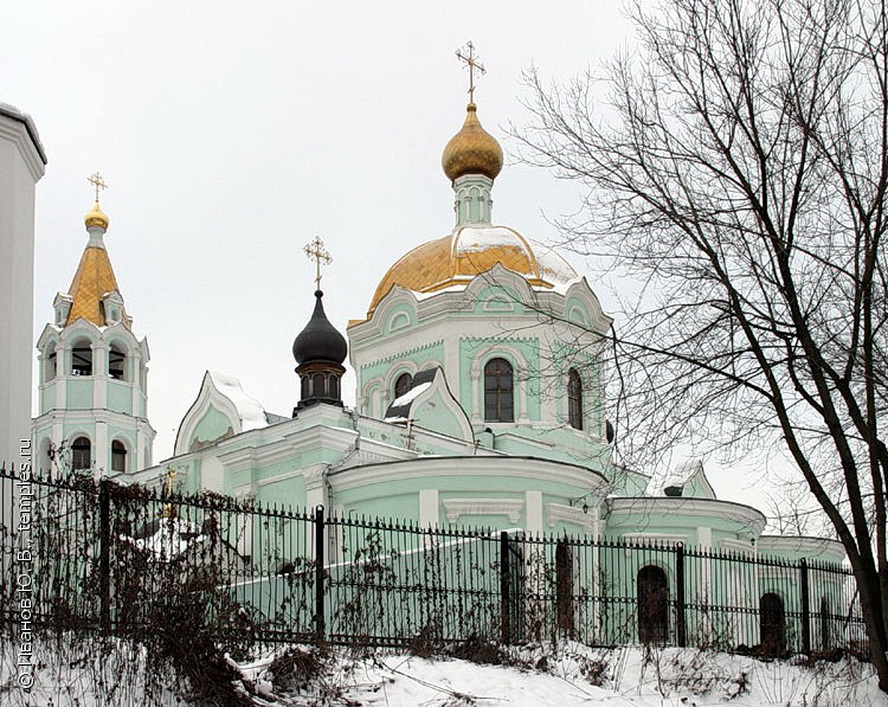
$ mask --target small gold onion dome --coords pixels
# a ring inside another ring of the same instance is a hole
[[[492,179],[496,178],[503,166],[503,153],[498,141],[483,129],[478,119],[476,105],[470,102],[467,107],[467,115],[462,129],[452,137],[445,147],[442,157],[442,167],[447,177],[452,181],[465,174],[480,173]]]
[[[109,223],[109,218],[100,208],[98,201],[96,201],[91,211],[88,212],[85,216],[85,224],[87,228],[96,226],[101,227],[107,230]]]

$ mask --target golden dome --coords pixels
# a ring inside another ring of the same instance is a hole
[[[503,152],[498,142],[482,128],[477,116],[476,104],[470,102],[467,107],[467,115],[462,129],[452,137],[445,147],[442,157],[442,167],[448,178],[452,181],[465,174],[480,173],[492,179],[496,178],[503,166]]]
[[[85,224],[87,228],[98,226],[107,230],[109,223],[109,217],[101,210],[98,200],[94,203],[93,209],[85,215]]]
[[[553,251],[538,246],[538,253],[525,238],[511,228],[500,226],[464,226],[447,236],[423,244],[404,255],[388,270],[376,289],[367,314],[369,320],[379,303],[395,285],[420,293],[432,293],[454,285],[465,285],[476,276],[493,268],[497,263],[523,276],[531,286],[549,290],[579,277],[571,266]]]

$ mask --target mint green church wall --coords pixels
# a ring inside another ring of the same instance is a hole
[[[132,390],[129,386],[111,381],[109,381],[107,387],[107,406],[110,410],[127,414],[132,414]]]
[[[204,443],[216,440],[227,434],[230,434],[231,426],[229,419],[221,412],[214,407],[210,407],[195,427],[192,437],[192,443],[196,441]]]
[[[423,367],[429,366],[433,362],[438,365],[443,365],[444,355],[443,341],[438,341],[431,344],[411,349],[395,355],[384,358],[361,367],[361,382],[364,383],[378,377],[385,379],[398,375],[401,369],[405,372],[415,372]],[[393,368],[393,364],[401,364],[397,365]]]
[[[66,409],[91,409],[93,406],[93,391],[94,381],[90,379],[75,379],[67,381]]]

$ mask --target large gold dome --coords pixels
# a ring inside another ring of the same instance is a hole
[[[442,167],[447,177],[452,181],[465,174],[480,173],[492,179],[496,178],[503,166],[503,153],[498,141],[483,129],[477,116],[477,110],[474,102],[467,105],[467,115],[462,128],[446,145],[442,157]]]
[[[378,304],[395,285],[420,293],[431,293],[456,285],[465,285],[476,276],[491,269],[496,263],[523,276],[532,287],[550,289],[563,285],[578,277],[574,269],[558,254],[543,246],[534,247],[519,233],[507,226],[462,226],[452,234],[426,243],[411,250],[392,265],[377,287],[369,307],[367,317],[371,317]]]

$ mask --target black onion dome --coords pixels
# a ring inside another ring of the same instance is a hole
[[[345,360],[347,353],[347,344],[345,339],[328,320],[325,314],[322,302],[323,292],[318,289],[315,293],[316,303],[312,316],[305,328],[299,333],[293,343],[292,352],[298,364],[315,361],[326,361],[340,364]]]

